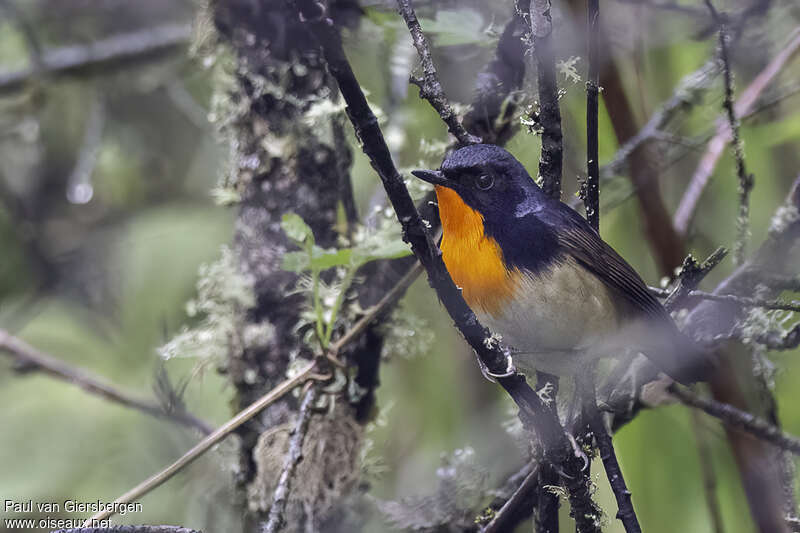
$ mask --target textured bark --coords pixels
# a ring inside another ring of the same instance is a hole
[[[281,260],[288,244],[279,222],[288,209],[300,215],[312,228],[319,246],[334,247],[337,236],[335,229],[343,163],[352,160],[345,143],[336,143],[329,131],[309,126],[303,117],[313,102],[330,97],[331,89],[324,63],[294,11],[284,1],[258,2],[247,0],[218,0],[211,3],[210,14],[222,42],[232,49],[236,63],[235,82],[228,92],[230,117],[224,117],[230,130],[234,151],[230,176],[241,198],[235,237],[235,249],[242,272],[253,281],[256,302],[239,328],[242,333],[252,326],[271,325],[275,335],[268,343],[248,344],[245,333],[230,352],[226,370],[236,390],[234,410],[243,408],[284,378],[291,359],[298,355],[311,356],[296,328],[304,302],[304,295],[288,295],[298,278],[281,269]],[[318,471],[302,477],[286,503],[286,531],[313,529],[338,513],[337,499],[345,497],[357,480],[358,462],[349,460],[358,455],[361,428],[353,422],[354,409],[340,401],[332,413],[312,419],[308,442],[319,432],[333,432],[322,444],[326,455],[340,459],[315,465]],[[241,443],[237,481],[250,511],[244,530],[251,531],[266,518],[272,490],[288,441],[275,431],[267,439],[266,432],[292,422],[298,407],[297,400],[290,395],[240,431]],[[333,12],[335,19],[347,13]]]

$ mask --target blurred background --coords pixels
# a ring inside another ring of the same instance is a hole
[[[210,29],[199,3],[187,0],[0,0],[0,328],[59,359],[102,376],[137,396],[154,398],[165,371],[192,413],[216,426],[228,419],[233,392],[223,376],[184,353],[166,360],[159,349],[195,319],[187,313],[202,266],[215,262],[232,239],[236,208],[226,206],[218,187],[229,166],[228,140],[213,120],[214,96],[225,89],[214,58],[203,45]],[[521,464],[525,452],[512,431],[516,412],[498,388],[481,377],[470,350],[458,336],[425,280],[416,282],[402,304],[406,339],[387,355],[377,395],[380,412],[369,428],[364,460],[371,504],[366,531],[393,531],[377,502],[436,494],[449,465],[471,471],[477,488],[495,487]],[[197,432],[105,401],[39,372],[20,372],[11,357],[0,357],[0,501],[109,501],[180,456],[198,440]],[[602,18],[631,104],[640,126],[673,94],[679,82],[715,56],[716,36],[702,2],[604,1]],[[645,532],[711,531],[695,437],[687,410],[674,406],[643,412],[614,439]],[[393,5],[366,2],[358,25],[344,33],[347,50],[372,103],[382,110],[383,125],[398,164],[406,169],[439,165],[447,139],[444,125],[408,82],[418,59]],[[761,95],[757,112],[743,122],[748,170],[754,174],[751,251],[764,239],[772,216],[800,172],[800,60],[788,64]],[[418,3],[423,27],[432,39],[444,87],[452,101],[469,104],[476,75],[493,56],[497,40],[511,14],[511,4],[474,1]],[[118,518],[121,523],[173,523],[209,532],[237,530],[240,514],[232,495],[233,451],[226,442],[142,500],[144,512]],[[674,136],[658,143],[660,187],[670,214],[675,210],[722,111],[722,83],[718,75],[670,128]],[[565,143],[564,197],[570,200],[584,174],[585,59],[581,26],[555,1]],[[601,234],[654,286],[662,276],[643,234],[641,215],[624,168],[610,172],[602,188]],[[783,47],[800,22],[800,7],[792,0],[773,0],[747,25],[733,55],[738,95]],[[703,196],[688,237],[690,251],[701,258],[736,239],[737,184],[733,160],[726,149]],[[715,421],[701,420],[711,452],[725,532],[750,532],[754,527],[724,432]],[[779,412],[787,432],[800,433],[800,404],[797,400],[798,351],[771,354]],[[354,151],[353,185],[360,214],[365,218],[383,203],[380,184],[347,125],[347,138]],[[522,127],[506,145],[531,170],[539,159],[539,138]],[[614,501],[598,463],[593,469],[608,531],[623,531],[613,516]],[[619,146],[610,121],[601,106],[601,165],[612,161]],[[520,116],[536,100],[535,79],[529,71],[521,94]],[[703,284],[711,288],[734,268],[728,259]],[[64,69],[50,73],[43,57],[62,58]],[[98,50],[123,50],[112,58],[94,57]],[[748,7],[740,1],[716,6],[733,11]],[[572,528],[563,508],[562,531]]]

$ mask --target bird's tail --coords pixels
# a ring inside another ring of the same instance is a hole
[[[660,324],[654,328],[650,323],[644,332],[641,340],[642,352],[663,372],[680,383],[687,385],[693,383],[709,380],[716,366],[716,362],[712,353],[704,350],[671,324]]]

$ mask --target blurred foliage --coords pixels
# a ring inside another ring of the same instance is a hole
[[[231,392],[215,371],[198,372],[198,357],[159,358],[157,347],[174,356],[223,349],[221,339],[180,338],[188,332],[219,329],[218,287],[205,285],[232,233],[235,211],[215,204],[210,192],[226,172],[226,145],[201,118],[209,114],[215,85],[224,84],[207,69],[205,58],[222,52],[199,47],[199,59],[173,53],[141,65],[77,79],[38,79],[20,93],[0,97],[0,326],[53,355],[112,379],[118,386],[152,397],[155,370],[163,363],[175,382],[189,378],[185,401],[192,413],[219,424],[228,417]],[[367,468],[373,496],[398,508],[449,484],[453,460],[490,487],[496,486],[521,463],[525,451],[505,428],[514,416],[506,398],[477,372],[474,360],[424,281],[411,289],[401,308],[413,318],[395,326],[407,336],[424,320],[436,338],[424,357],[395,357],[382,369],[378,400],[383,414],[369,427]],[[0,499],[50,501],[112,499],[173,460],[197,440],[193,432],[102,401],[72,386],[40,375],[16,375],[6,357],[0,359]],[[687,411],[676,406],[644,412],[614,440],[644,529],[650,533],[709,530],[696,446]],[[447,139],[444,124],[407,82],[417,60],[403,26],[391,8],[373,4],[357,29],[344,34],[357,75],[382,113],[382,125],[400,166],[409,168],[438,166]],[[635,112],[643,122],[678,82],[714,54],[715,41],[703,21],[639,4],[604,2],[604,16]],[[122,31],[194,19],[197,7],[192,1],[32,0],[17,3],[43,48],[92,41]],[[494,43],[510,12],[508,4],[476,1],[442,3],[443,9],[419,8],[423,27],[431,36],[444,87],[455,103],[468,104],[476,74],[492,56]],[[745,121],[742,131],[749,169],[757,177],[752,199],[752,249],[763,239],[771,216],[800,170],[800,96],[789,96]],[[144,514],[121,517],[123,523],[176,523],[210,532],[235,530],[238,512],[230,490],[233,454],[226,443],[143,500]],[[566,150],[565,197],[570,199],[583,175],[585,92],[576,78],[586,71],[582,23],[556,12]],[[737,194],[733,160],[725,153],[703,198],[690,237],[691,250],[700,258],[734,239]],[[602,234],[652,285],[658,282],[655,265],[642,235],[639,212],[624,178],[603,189]],[[751,24],[735,54],[738,91],[759,72],[800,19],[792,0],[775,0],[764,19]],[[752,532],[753,526],[724,435],[718,423],[707,421],[726,532]],[[381,227],[387,216],[380,185],[351,132],[347,135],[356,155],[352,174],[356,198],[367,228]],[[792,384],[800,371],[796,353],[768,354],[777,367],[775,391],[786,430],[800,434],[800,407]],[[722,110],[720,80],[675,129],[675,143],[703,139]],[[675,209],[702,149],[691,145],[658,176],[670,210]],[[30,46],[18,21],[9,16],[0,20],[0,67],[13,70],[29,63]],[[96,152],[90,174],[91,196],[85,203],[70,203],[68,193],[78,160],[87,149]],[[508,147],[530,170],[538,164],[540,140],[522,129]],[[621,532],[602,467],[594,464],[599,503],[608,511],[606,531]],[[351,264],[353,251],[321,252],[291,266],[298,271],[326,258],[317,269]],[[610,161],[618,147],[607,115],[601,113],[601,164]],[[791,90],[800,72],[797,61],[781,75],[764,99]],[[101,108],[101,134],[97,146],[86,146],[93,108]],[[529,74],[522,99],[525,105],[535,104],[535,83]],[[704,284],[710,288],[733,268],[726,262]],[[390,527],[376,513],[366,530],[383,531]],[[237,201],[224,188],[216,190],[221,204]],[[397,233],[387,243],[379,229],[381,245],[396,246]],[[562,530],[572,530],[564,507]],[[663,156],[682,147],[667,144]],[[416,347],[429,345],[420,333]]]

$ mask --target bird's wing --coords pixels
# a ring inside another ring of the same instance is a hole
[[[629,331],[635,341],[641,345],[645,354],[659,367],[673,378],[684,383],[690,383],[707,378],[714,367],[714,361],[701,352],[690,340],[681,334],[667,311],[649,291],[645,283],[632,267],[612,249],[580,215],[560,202],[554,209],[543,209],[538,214],[539,218],[557,238],[558,245],[564,254],[571,256],[581,265],[620,295],[629,305],[629,310],[637,318],[646,320],[647,325],[641,330],[634,329]]]
[[[557,238],[559,246],[569,255],[573,257],[584,267],[621,295],[635,310],[654,320],[667,320],[673,324],[672,319],[662,305],[648,289],[645,283],[632,267],[612,248],[600,236],[581,216],[560,202],[557,209],[544,210],[548,212],[543,217],[540,213],[540,219],[551,227]]]

